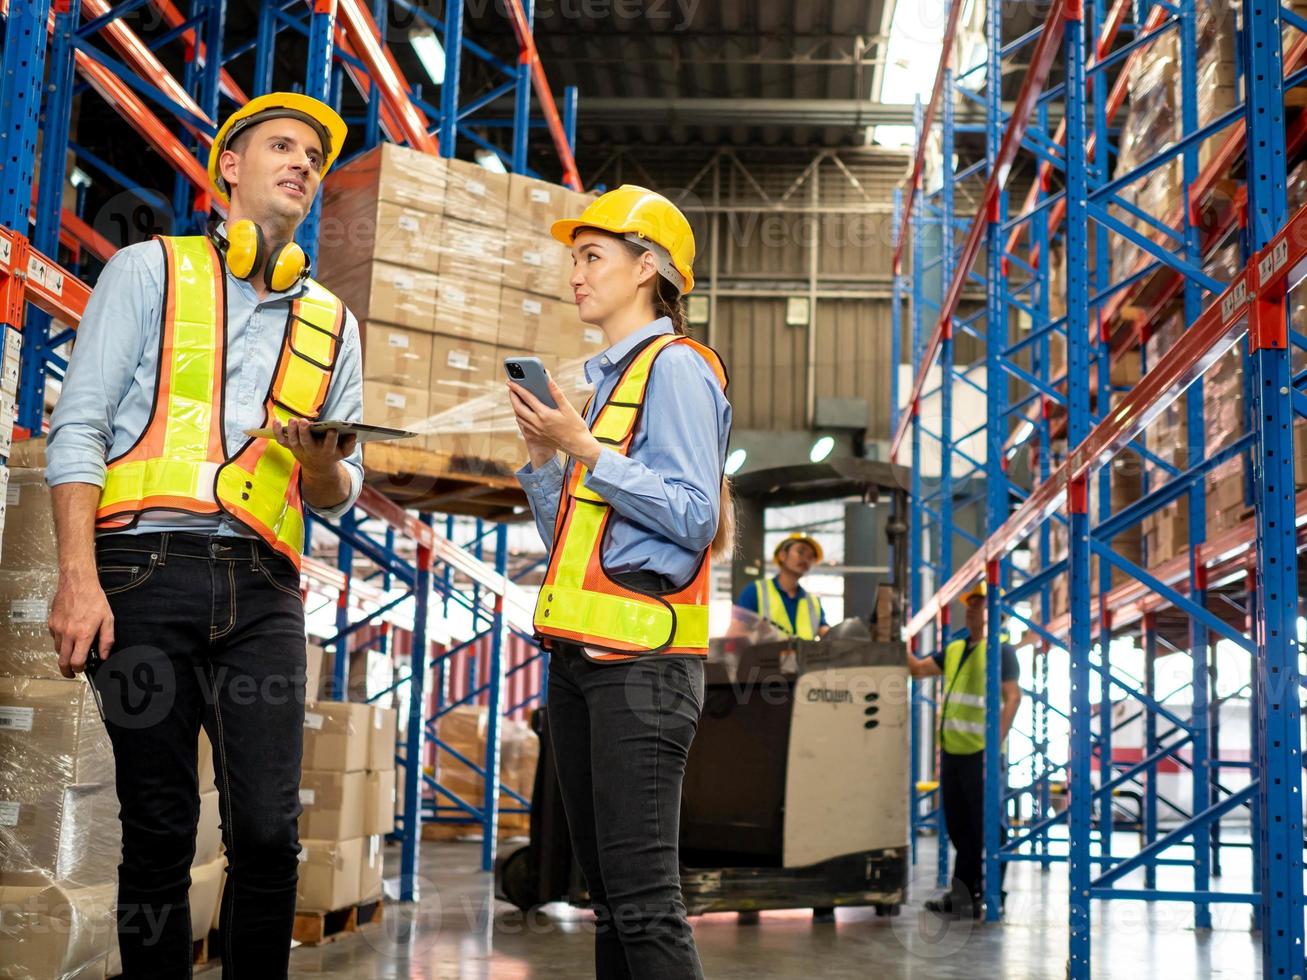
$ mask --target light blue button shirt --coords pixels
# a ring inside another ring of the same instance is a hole
[[[161,308],[164,297],[165,261],[161,243],[151,240],[119,250],[103,268],[77,332],[73,353],[52,418],[47,447],[47,483],[52,486],[73,482],[104,486],[106,462],[130,450],[144,430],[151,415],[160,354]],[[243,431],[263,425],[265,400],[282,348],[290,303],[304,289],[302,284],[259,301],[251,284],[226,274],[227,321],[224,438],[229,457],[248,441]],[[347,311],[343,339],[322,414],[325,419],[359,420],[363,409],[358,323]],[[250,530],[226,515],[206,517],[167,512],[144,516],[132,530],[137,533],[167,531],[254,536]],[[351,486],[347,499],[334,508],[314,511],[326,518],[337,518],[352,506],[362,486],[362,454],[358,448],[345,462]]]
[[[689,582],[715,535],[720,512],[720,484],[731,426],[732,410],[715,375],[701,356],[687,345],[672,345],[658,355],[647,386],[643,416],[626,456],[604,447],[593,471],[587,475],[585,484],[613,507],[604,559],[609,572],[649,571],[663,574],[679,585]],[[585,362],[586,377],[597,387],[585,420],[591,425],[620,378],[623,359],[649,338],[675,332],[670,319],[662,317]],[[554,526],[566,472],[557,457],[536,471],[528,464],[518,473],[546,548],[552,548]]]

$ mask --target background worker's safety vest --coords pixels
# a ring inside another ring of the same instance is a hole
[[[573,459],[563,488],[547,572],[540,590],[534,617],[535,632],[542,638],[563,640],[586,646],[589,656],[601,660],[624,660],[644,654],[665,653],[707,654],[709,633],[710,549],[704,550],[697,572],[688,584],[669,594],[641,592],[615,582],[604,567],[603,550],[612,509],[608,502],[585,486],[586,467]],[[658,354],[673,344],[687,344],[708,362],[724,391],[728,381],[717,352],[682,335],[661,335],[637,350],[590,428],[596,439],[608,449],[626,456],[641,418],[649,378]]]
[[[257,534],[298,569],[305,539],[299,463],[290,451],[272,440],[251,438],[230,458],[226,455],[224,428],[226,314],[224,271],[217,252],[207,236],[159,237],[166,261],[166,291],[162,308],[158,372],[151,418],[134,446],[109,462],[96,516],[97,530],[120,530],[133,526],[146,511],[171,511],[199,515],[227,514]],[[303,293],[292,301],[278,363],[265,399],[264,427],[296,417],[316,420],[325,401],[340,345],[346,308],[340,300],[314,280],[306,279]]]
[[[797,604],[795,618],[791,619],[784,603],[781,591],[773,578],[762,578],[757,584],[760,607],[766,617],[778,628],[790,635],[803,640],[815,639],[821,622],[821,604],[818,598],[808,592]]]
[[[957,639],[948,644],[945,651],[943,670],[945,689],[944,702],[940,713],[941,748],[951,754],[972,754],[983,750],[985,746],[986,643],[984,639],[979,640],[970,652],[966,653],[967,643],[966,639]]]

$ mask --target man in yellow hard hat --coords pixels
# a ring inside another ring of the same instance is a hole
[[[778,572],[770,578],[762,578],[746,586],[735,599],[735,606],[770,623],[787,636],[808,640],[823,636],[829,631],[820,599],[803,588],[799,580],[824,558],[820,543],[812,536],[798,532],[789,535],[776,546],[773,557]]]
[[[980,917],[983,908],[984,832],[984,765],[987,669],[986,645],[987,583],[980,581],[963,596],[966,632],[946,645],[943,651],[921,659],[909,651],[906,662],[912,677],[942,676],[945,681],[940,711],[940,791],[948,835],[956,850],[953,886],[949,893],[925,903],[926,910],[956,916]],[[1020,670],[1016,654],[1004,637],[1001,652],[1001,703],[999,721],[1000,743],[1005,744],[1022,697],[1019,684]]]
[[[201,724],[212,742],[228,875],[221,910],[225,975],[285,977],[296,896],[306,649],[299,566],[305,538],[305,505],[328,519],[345,513],[359,494],[363,469],[352,438],[311,436],[312,419],[358,420],[362,410],[358,325],[338,298],[312,279],[294,235],[345,140],[345,124],[329,106],[300,94],[277,93],[256,98],[225,122],[212,144],[209,161],[211,191],[228,213],[202,236],[164,237],[123,248],[107,263],[87,304],[49,434],[47,480],[51,487],[61,570],[48,624],[65,678],[86,669],[100,697],[114,754],[123,844],[117,895],[119,940],[125,977],[161,980],[191,976],[192,939],[187,899],[198,817],[197,744]],[[267,427],[276,438],[255,438],[245,432]]]

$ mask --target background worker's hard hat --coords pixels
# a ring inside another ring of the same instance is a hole
[[[794,532],[781,541],[775,548],[773,557],[775,562],[779,564],[786,551],[795,544],[801,542],[807,544],[813,551],[817,562],[824,560],[823,549],[816,539],[801,532]]]
[[[983,598],[987,596],[987,584],[985,580],[982,580],[973,585],[971,589],[960,597],[960,601],[965,605],[969,603],[972,598],[979,597]]]
[[[649,249],[659,261],[660,273],[678,287],[681,294],[689,293],[694,285],[692,267],[695,255],[695,244],[692,228],[683,213],[667,198],[649,189],[635,185],[626,184],[606,193],[588,205],[578,218],[560,219],[551,225],[551,235],[565,245],[571,246],[578,230],[589,227],[620,235]]]
[[[238,134],[252,126],[270,119],[289,118],[304,122],[317,132],[322,143],[323,163],[319,175],[324,177],[341,152],[348,130],[344,121],[332,108],[319,100],[303,94],[288,92],[275,92],[255,98],[231,115],[220,128],[211,146],[208,162],[209,183],[216,197],[225,204],[230,203],[230,189],[221,175],[220,166],[221,154]]]

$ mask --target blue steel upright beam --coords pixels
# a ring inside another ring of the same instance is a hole
[[[1261,735],[1256,748],[1260,907],[1263,975],[1276,978],[1302,977],[1304,969],[1303,817],[1299,648],[1297,638],[1298,601],[1291,367],[1284,298],[1258,298],[1249,311],[1249,344],[1257,425],[1252,453],[1256,508],[1256,686]],[[1247,206],[1249,246],[1260,251],[1286,220],[1286,164],[1279,0],[1244,0],[1240,49],[1249,82],[1245,87]]]
[[[424,735],[425,727],[425,678],[428,660],[426,631],[432,587],[430,567],[432,555],[430,546],[419,544],[417,549],[414,588],[414,609],[409,694],[409,710],[403,771],[404,817],[401,852],[400,901],[411,902],[420,898],[419,880],[419,848],[421,839]],[[418,518],[427,526],[432,527],[432,517],[428,512]]]
[[[1069,527],[1070,692],[1069,869],[1069,980],[1090,980],[1090,878],[1092,871],[1089,838],[1092,829],[1090,667],[1091,630],[1090,607],[1090,553],[1087,481],[1079,476],[1068,487],[1067,504]],[[1088,226],[1086,157],[1085,44],[1083,12],[1077,4],[1065,14],[1064,46],[1066,157],[1066,317],[1069,379],[1088,377]],[[1079,445],[1089,432],[1088,386],[1069,383],[1067,395],[1069,445]]]
[[[953,481],[952,473],[953,435],[952,415],[953,407],[954,355],[953,323],[951,318],[944,325],[939,356],[940,382],[939,450],[940,456],[939,509],[942,519],[936,524],[940,580],[947,579],[953,572]],[[941,287],[946,290],[954,277],[954,176],[953,165],[955,130],[955,86],[953,68],[947,67],[943,71],[941,147],[941,206],[944,215],[940,227]],[[941,650],[949,641],[949,609],[942,609],[940,634],[936,641]]]
[[[1006,220],[1006,191],[1000,191],[986,216],[986,325],[985,348],[986,380],[986,473],[985,538],[996,532],[1006,518],[1008,507],[1008,483],[1003,450],[1007,433],[1008,383],[999,357],[1008,344],[1008,319],[1003,270],[1004,239],[1003,224]],[[1001,914],[1002,825],[1004,820],[1004,791],[1007,784],[1003,747],[1000,736],[1002,707],[1001,686],[1003,632],[1000,561],[991,559],[986,566],[987,589],[984,763],[984,897],[987,921],[997,921]],[[1005,129],[1002,107],[1001,58],[1003,35],[1002,0],[987,0],[986,29],[988,35],[986,78],[986,172],[993,175]]]
[[[1189,634],[1192,687],[1192,760],[1191,775],[1192,813],[1204,812],[1211,804],[1209,731],[1206,721],[1209,708],[1206,657],[1209,642],[1207,627],[1199,617],[1191,616]],[[1197,50],[1195,0],[1180,0],[1179,32],[1182,70],[1180,74],[1182,139],[1198,129]],[[1206,541],[1206,480],[1200,479],[1192,482],[1188,496],[1190,595],[1194,602],[1206,606],[1206,568],[1200,565],[1200,546]],[[1199,464],[1206,456],[1205,444],[1204,379],[1200,374],[1185,392],[1185,413],[1189,453],[1185,468]],[[1211,890],[1210,824],[1196,826],[1193,841],[1193,887],[1198,894]],[[1182,209],[1183,255],[1192,264],[1202,264],[1198,229],[1193,225],[1187,199]],[[1201,315],[1203,308],[1201,289],[1191,276],[1183,276],[1183,304],[1186,329]],[[1192,186],[1198,178],[1198,144],[1189,142],[1181,156],[1184,188]],[[1210,904],[1196,900],[1194,908],[1194,927],[1204,929],[1211,927]]]
[[[902,289],[901,269],[897,264],[892,271],[891,322],[891,358],[890,398],[891,432],[897,428],[899,409],[899,380],[902,351],[901,339]],[[901,188],[895,188],[893,194],[893,218],[891,234],[897,236],[901,222],[902,194]],[[892,241],[892,246],[897,246],[897,241]]]
[[[333,58],[337,9],[337,0],[314,0],[309,28],[309,47],[305,87],[305,94],[331,104],[333,92]],[[317,256],[321,206],[321,194],[315,198],[308,215],[298,230],[297,240],[312,261]]]
[[[456,156],[458,127],[459,83],[463,36],[463,0],[446,0],[443,44],[445,55],[445,76],[441,91],[441,115],[439,131],[439,144],[441,157],[452,158]]]
[[[493,613],[491,627],[489,674],[487,694],[487,743],[486,747],[483,809],[482,871],[489,872],[494,869],[497,839],[500,787],[500,746],[502,730],[503,694],[503,666],[505,626],[504,611],[504,596],[502,592],[493,596]],[[495,525],[495,572],[502,577],[506,575],[507,561],[507,525],[501,522]]]
[[[2,64],[5,68],[0,74],[0,118],[6,122],[0,129],[0,225],[27,235],[32,181],[47,44],[47,18],[51,0],[30,0],[30,2],[11,3],[5,28]]]
[[[516,173],[522,173],[526,171],[530,131],[532,80],[531,65],[524,59],[519,59],[516,71],[515,105],[513,127],[512,170]],[[534,24],[535,0],[521,0],[528,27],[533,31]]]
[[[80,14],[80,0],[70,0],[56,9],[49,53],[43,132],[43,150],[41,158],[33,244],[42,253],[53,258],[58,256],[63,190],[67,178],[66,161],[72,110],[75,34]],[[26,317],[24,350],[20,365],[20,396],[16,423],[34,432],[41,431],[44,413],[46,373],[50,315],[31,306]],[[26,210],[22,222],[15,230],[26,231]],[[44,35],[37,39],[44,45]]]

